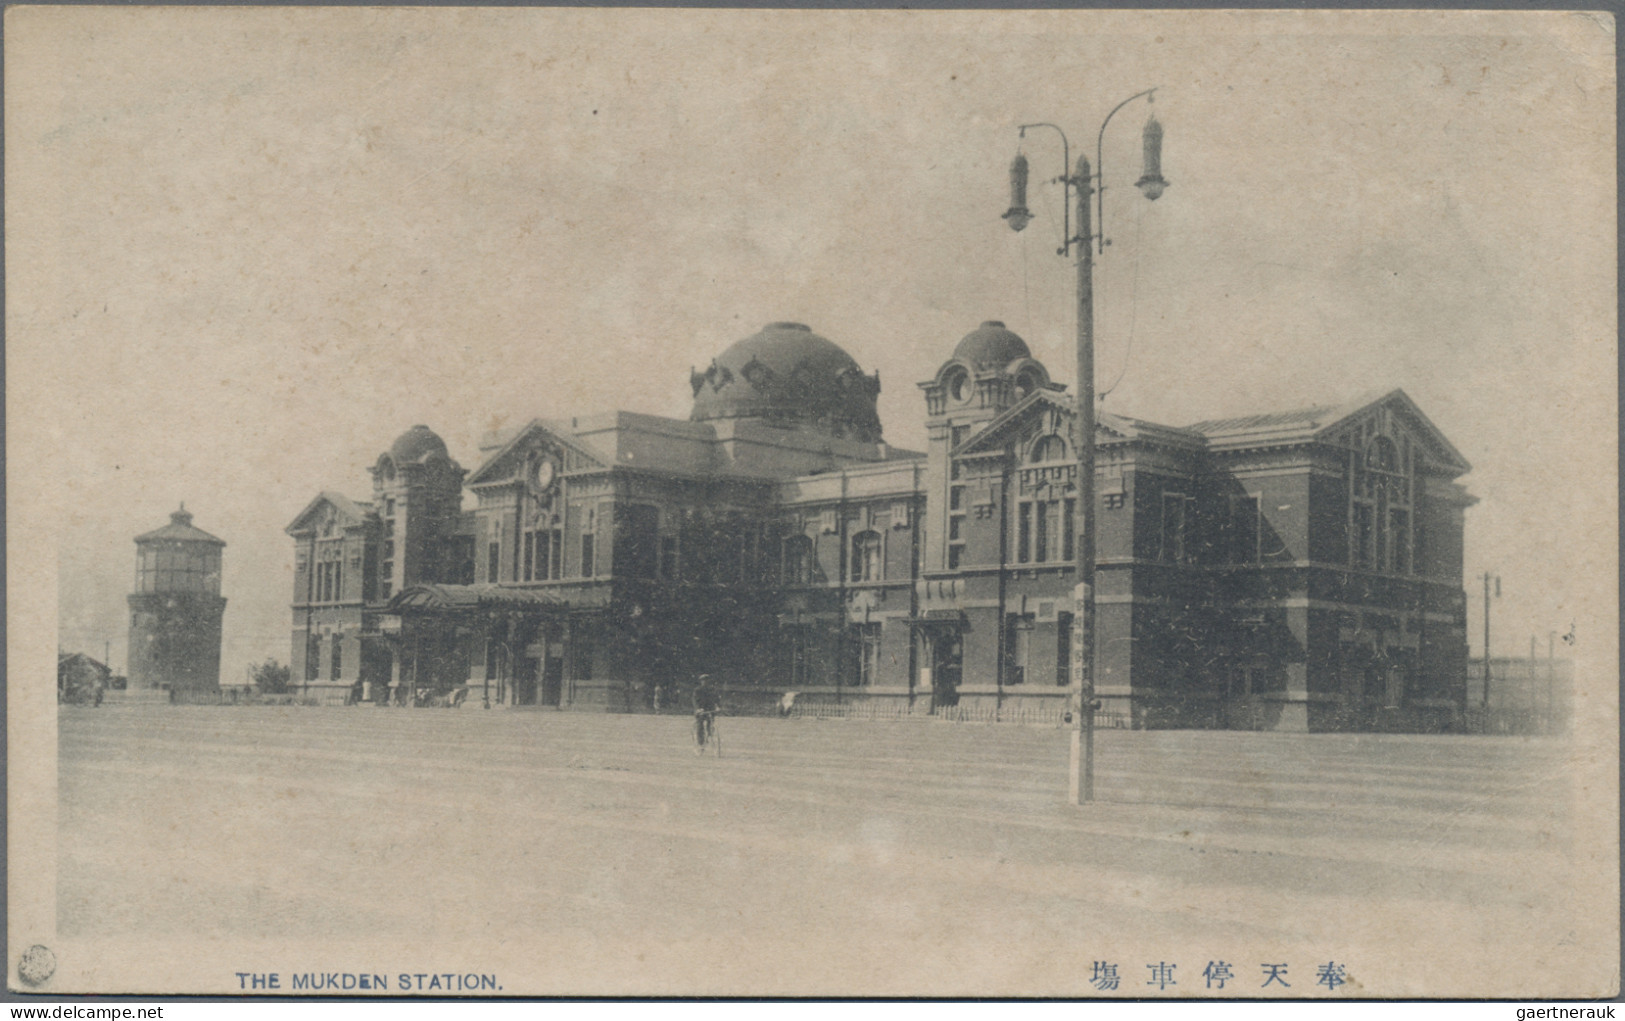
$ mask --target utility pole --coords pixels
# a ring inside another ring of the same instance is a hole
[[[1144,90],[1123,101],[1109,112],[1097,132],[1097,158],[1094,166],[1080,153],[1073,177],[1064,176],[1071,159],[1065,132],[1048,121],[1019,126],[1023,139],[1028,128],[1049,127],[1057,131],[1063,143],[1062,176],[1055,180],[1063,185],[1063,238],[1056,255],[1064,257],[1076,246],[1077,291],[1076,318],[1076,410],[1073,439],[1077,463],[1075,520],[1067,525],[1075,530],[1074,625],[1071,640],[1071,684],[1077,691],[1078,710],[1071,736],[1069,771],[1069,801],[1081,805],[1094,799],[1094,716],[1097,709],[1095,668],[1095,430],[1093,248],[1103,255],[1108,241],[1104,233],[1103,196],[1106,185],[1103,167],[1103,135],[1112,117],[1127,104],[1145,96],[1149,102],[1156,89]],[[1143,131],[1144,172],[1135,185],[1149,201],[1157,200],[1169,184],[1159,173],[1163,130],[1153,115]],[[1027,159],[1018,153],[1011,167],[1011,206],[1003,217],[1012,229],[1019,232],[1033,219],[1026,205]],[[1068,190],[1075,194],[1077,203],[1077,234],[1066,220]],[[1091,222],[1090,198],[1094,196],[1101,229],[1097,237]]]
[[[1547,699],[1547,732],[1555,734],[1557,730],[1555,715],[1554,687],[1555,677],[1555,647],[1556,631],[1549,631],[1548,640]]]
[[[1530,638],[1529,655],[1527,676],[1529,681],[1529,704],[1534,705],[1534,685],[1536,678],[1536,657],[1537,641],[1536,636],[1532,634]]]
[[[1483,689],[1482,706],[1487,712],[1490,702],[1491,674],[1490,625],[1491,582],[1494,581],[1494,594],[1497,599],[1500,595],[1500,578],[1487,571],[1483,574],[1484,596],[1483,623]]]

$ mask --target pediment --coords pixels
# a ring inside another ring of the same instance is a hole
[[[551,459],[563,471],[609,467],[604,461],[584,446],[537,419],[520,429],[515,435],[468,476],[466,484],[472,486],[494,485],[524,480],[539,460]]]
[[[1041,435],[1058,434],[1070,440],[1075,412],[1073,402],[1069,397],[1051,390],[1041,390],[1033,393],[990,422],[983,430],[972,436],[951,453],[955,456],[971,456],[1001,451],[1010,446],[1023,448]],[[1099,413],[1096,418],[1096,444],[1100,445],[1142,441],[1151,441],[1167,445],[1196,448],[1203,445],[1203,437],[1189,431],[1108,413]]]
[[[1471,470],[1471,465],[1403,390],[1396,389],[1377,396],[1369,395],[1350,402],[1337,410],[1331,420],[1317,432],[1317,439],[1337,446],[1362,450],[1374,436],[1384,435],[1396,440],[1408,439],[1430,468],[1457,476]]]
[[[348,529],[364,524],[371,510],[370,504],[354,501],[336,492],[324,491],[309,503],[284,530],[289,534],[296,535],[312,533],[319,535],[337,535]]]

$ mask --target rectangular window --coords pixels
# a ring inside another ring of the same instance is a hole
[[[1182,494],[1164,493],[1162,504],[1162,524],[1160,558],[1168,562],[1183,562],[1185,549],[1185,509],[1186,499]]]
[[[524,535],[522,558],[522,579],[527,582],[535,579],[535,568],[537,541],[537,533],[528,530]]]
[[[1071,679],[1071,661],[1074,615],[1068,612],[1059,612],[1057,616],[1057,647],[1056,662],[1057,666],[1056,685],[1062,687],[1069,686]]]
[[[1259,559],[1259,536],[1260,522],[1258,496],[1250,495],[1232,497],[1231,508],[1231,560],[1236,563],[1256,563]]]
[[[858,658],[856,684],[862,686],[869,686],[878,682],[881,660],[881,625],[877,623],[855,625],[858,632]]]
[[[1380,493],[1373,517],[1375,528],[1374,551],[1372,562],[1374,569],[1386,572],[1389,568],[1389,548],[1387,532],[1386,503]]]
[[[536,580],[550,580],[553,576],[554,548],[556,548],[558,531],[554,530],[544,530],[537,533],[535,553],[535,561],[534,576]]]
[[[305,671],[306,681],[315,680],[318,676],[321,648],[321,639],[319,635],[311,634],[307,636]]]
[[[1049,538],[1052,533],[1050,508],[1053,502],[1045,501],[1032,505],[1035,529],[1033,556],[1035,562],[1046,562],[1049,558],[1050,547]],[[1023,506],[1023,516],[1028,512]]]
[[[851,581],[856,582],[870,582],[882,580],[883,570],[883,547],[880,533],[872,531],[864,531],[855,536],[852,543],[852,554]]]
[[[1354,567],[1369,569],[1373,566],[1374,536],[1372,516],[1373,508],[1367,503],[1356,503],[1354,507],[1355,529]]]
[[[1063,535],[1063,541],[1062,560],[1069,562],[1075,560],[1076,556],[1075,544],[1076,528],[1076,503],[1074,499],[1065,499],[1062,505],[1062,519],[1059,525]]]
[[[1017,685],[1025,682],[1030,656],[1030,643],[1035,624],[1034,616],[1030,614],[1006,614],[1006,668],[1004,681],[1005,685]]]
[[[500,541],[493,541],[488,544],[488,557],[486,575],[487,582],[496,584],[500,579],[501,549]]]
[[[963,539],[962,528],[964,520],[962,516],[956,515],[950,517],[949,524],[949,541],[957,541]]]
[[[1031,560],[1032,540],[1032,503],[1021,503],[1019,507],[1017,543],[1017,554],[1016,558],[1018,563],[1027,563]]]
[[[581,534],[581,576],[589,578],[594,576],[595,535],[591,532]]]
[[[1409,515],[1407,511],[1395,508],[1390,511],[1390,524],[1393,561],[1392,571],[1401,574],[1409,574],[1411,570]]]
[[[964,493],[964,486],[950,486],[949,508],[956,511],[963,509]]]
[[[947,555],[947,568],[951,570],[955,570],[960,568],[963,557],[964,546],[960,545],[952,545],[948,548]]]
[[[336,681],[341,679],[343,662],[342,649],[342,637],[334,634],[331,644],[331,670],[330,679]]]
[[[786,630],[789,661],[789,673],[792,687],[804,687],[810,684],[812,659],[811,648],[807,633],[803,628],[796,627]]]

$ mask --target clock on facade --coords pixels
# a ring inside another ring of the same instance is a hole
[[[534,488],[539,492],[547,491],[553,484],[556,474],[556,464],[551,458],[544,458],[536,462],[533,468],[531,481]]]

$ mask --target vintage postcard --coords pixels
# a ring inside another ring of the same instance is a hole
[[[1619,993],[1615,21],[1600,13],[791,11],[13,6],[5,12],[9,987],[17,992],[381,996],[1605,997]]]

